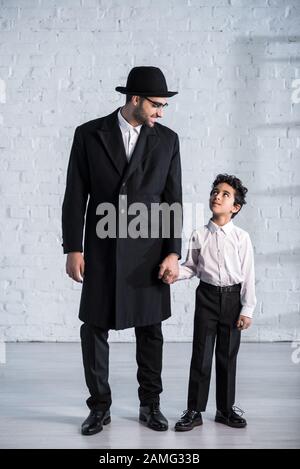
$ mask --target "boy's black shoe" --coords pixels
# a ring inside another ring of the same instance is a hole
[[[193,410],[185,410],[182,415],[180,419],[176,422],[175,427],[175,431],[189,431],[193,429],[194,427],[199,426],[203,424],[201,412],[200,412]]]
[[[146,423],[147,427],[157,431],[164,431],[168,430],[168,422],[160,410],[159,403],[153,403],[150,405],[144,406],[140,406],[139,419],[142,422]]]
[[[242,410],[235,406],[233,406],[230,412],[224,412],[217,410],[215,418],[215,422],[222,423],[228,426],[235,428],[243,428],[247,425],[247,421],[241,416],[245,413]],[[242,413],[240,414],[242,415],[237,414],[236,410]]]
[[[81,431],[82,435],[93,435],[102,431],[103,427],[103,425],[107,425],[111,422],[110,411],[91,410],[89,415],[87,418],[83,423],[81,427]]]

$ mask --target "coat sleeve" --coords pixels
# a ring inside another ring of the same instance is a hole
[[[176,134],[172,158],[163,194],[163,201],[168,203],[169,205],[175,204],[174,217],[171,211],[170,236],[164,239],[164,257],[172,253],[176,253],[181,260],[181,236],[183,219],[182,210],[182,192],[181,171],[180,152],[178,135]]]
[[[64,253],[75,252],[83,252],[83,233],[87,200],[89,192],[89,174],[87,161],[81,134],[80,127],[76,127],[75,133],[71,150],[67,172],[66,185],[65,193],[62,208],[62,234],[63,242],[62,244]]]

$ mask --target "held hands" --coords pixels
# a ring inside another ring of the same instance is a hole
[[[246,316],[240,315],[236,325],[239,330],[243,330],[247,329],[251,326],[252,322],[252,319]]]
[[[179,275],[178,259],[178,255],[176,254],[169,254],[163,261],[160,265],[160,268],[158,276],[159,279],[162,279],[163,282],[167,284],[171,284],[175,282],[177,279]]]
[[[84,271],[85,261],[84,263],[84,258],[81,252],[70,252],[72,253],[68,253],[67,257],[66,266],[66,272],[69,276],[70,277],[77,282],[82,283],[83,281]]]
[[[82,283],[84,274],[84,269],[85,265],[84,258],[81,252],[72,252],[67,254],[66,268],[66,272],[69,276],[71,278],[77,282]],[[163,280],[163,282],[169,284],[173,283],[177,280],[179,272],[178,262],[178,258],[177,254],[169,254],[163,261],[160,265],[160,269],[159,271],[158,278]]]

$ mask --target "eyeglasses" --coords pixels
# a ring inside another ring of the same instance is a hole
[[[168,103],[163,104],[158,102],[153,101],[150,99],[146,97],[143,98],[145,99],[152,103],[153,107],[156,109],[163,109],[167,107],[168,105]]]

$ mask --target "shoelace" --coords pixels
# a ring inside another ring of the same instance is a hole
[[[181,418],[183,418],[189,413],[195,413],[195,411],[193,411],[186,409],[188,410],[185,410],[182,414]]]
[[[243,410],[236,406],[233,406],[232,408],[232,412],[239,416],[240,417],[242,417],[243,416],[245,412]]]

